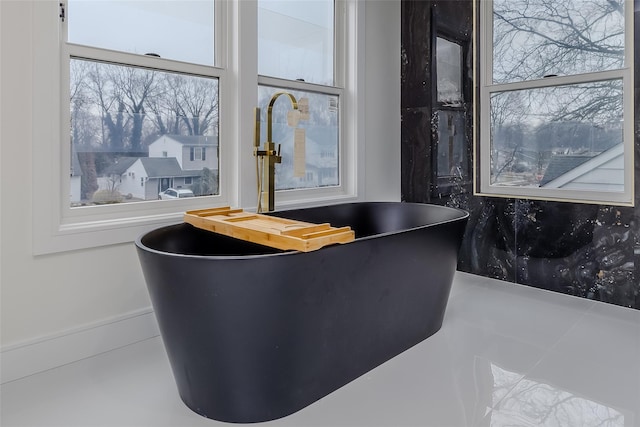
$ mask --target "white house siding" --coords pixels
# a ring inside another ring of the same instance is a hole
[[[595,168],[588,171],[565,184],[560,188],[569,189],[599,191],[615,191],[620,192],[624,191],[624,159],[623,154]]]
[[[121,177],[121,179],[118,190],[123,196],[131,195],[133,198],[140,199],[145,199],[145,190],[147,174],[140,160],[136,160]],[[141,185],[141,178],[144,180],[143,185]]]
[[[213,145],[206,145],[191,146],[186,144],[182,146],[182,161],[181,166],[183,170],[201,170],[206,167],[212,170],[218,170],[217,150],[217,146]],[[205,150],[205,160],[193,160],[192,162],[190,155],[192,147],[198,147]]]
[[[196,179],[196,177],[192,177],[191,183],[187,184],[185,181],[185,177],[176,177],[173,184],[174,188],[181,188],[190,189],[192,184]],[[195,174],[198,175],[199,177],[199,174]]]
[[[164,135],[157,140],[150,144],[148,148],[149,152],[149,157],[172,157],[176,158],[181,168],[185,169],[183,165],[182,148],[183,144],[177,141],[166,135]],[[162,155],[166,151],[167,156]]]
[[[190,144],[177,141],[170,136],[164,135],[149,145],[149,157],[173,157],[177,159],[178,163],[183,170],[201,170],[205,167],[214,170],[218,170],[218,154],[217,145]],[[205,150],[205,160],[191,160],[191,150],[194,146]],[[165,151],[167,155],[164,156]]]
[[[70,181],[70,202],[73,203],[80,202],[81,200],[81,176],[71,176]]]

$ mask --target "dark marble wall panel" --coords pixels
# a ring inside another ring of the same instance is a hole
[[[466,197],[449,198],[445,203],[438,199],[433,199],[432,203],[444,204],[454,207],[462,208],[468,211],[470,215],[459,256],[459,270],[507,281],[515,281],[515,275],[516,269],[512,235],[513,222],[515,218],[515,201],[511,199],[485,198],[474,197],[467,194]]]
[[[431,8],[424,5],[423,1],[410,1],[402,3],[402,17],[403,21],[401,39],[401,78],[403,83],[401,87],[401,108],[418,108],[430,105],[432,96],[430,83],[431,79],[431,45],[430,38],[424,36],[431,33]]]
[[[429,202],[429,189],[431,185],[431,127],[431,110],[424,108],[403,108],[402,112],[401,135],[401,161],[406,172],[401,177],[401,184],[404,189],[404,197],[422,203]]]
[[[428,202],[428,194],[431,183],[431,134],[431,102],[432,94],[430,82],[431,78],[431,41],[425,34],[431,34],[431,8],[426,7],[420,2],[407,2],[402,4],[404,21],[401,37],[402,48],[401,53],[401,111],[402,120],[401,127],[401,161],[404,173],[401,174],[401,184],[404,191],[403,198],[423,202]]]
[[[635,0],[635,133],[635,208],[517,199],[505,199],[474,196],[466,185],[462,185],[446,197],[436,196],[430,189],[433,144],[432,99],[431,89],[425,87],[425,72],[432,68],[430,50],[433,28],[450,26],[453,33],[470,30],[471,0],[446,1],[442,0],[423,1],[403,0],[402,15],[403,70],[402,75],[402,200],[443,204],[468,210],[470,218],[460,253],[459,270],[609,303],[640,309],[640,27],[639,0]],[[472,153],[472,139],[468,138],[468,154]]]
[[[472,10],[467,4],[470,0],[435,0],[431,2],[433,6],[434,24],[449,29],[452,33],[461,34],[466,34],[471,37],[473,15]]]

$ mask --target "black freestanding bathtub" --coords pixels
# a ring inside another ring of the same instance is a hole
[[[181,398],[188,407],[205,417],[228,422],[257,422],[280,418],[303,408],[430,336],[440,330],[457,262],[457,255],[468,216],[464,211],[433,205],[386,202],[368,202],[277,212],[277,216],[315,223],[329,222],[334,227],[351,226],[357,236],[355,242],[327,247],[313,252],[285,252],[201,230],[188,224],[162,227],[142,236],[135,242],[162,336]]]

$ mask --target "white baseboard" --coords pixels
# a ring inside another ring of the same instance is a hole
[[[159,330],[152,308],[147,308],[92,324],[86,325],[49,336],[4,347],[0,350],[0,383],[4,383],[80,360],[159,335]]]

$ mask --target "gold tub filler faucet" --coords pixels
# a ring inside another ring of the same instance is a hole
[[[272,137],[272,110],[276,100],[282,95],[286,95],[290,100],[294,110],[298,110],[298,103],[296,99],[292,94],[285,92],[277,92],[270,99],[267,109],[267,138],[262,149],[260,149],[260,108],[255,108],[254,149],[254,155],[256,158],[256,165],[258,196],[257,213],[273,211],[275,207],[275,163],[281,163],[282,159],[280,152],[280,143],[276,151],[275,144]]]

